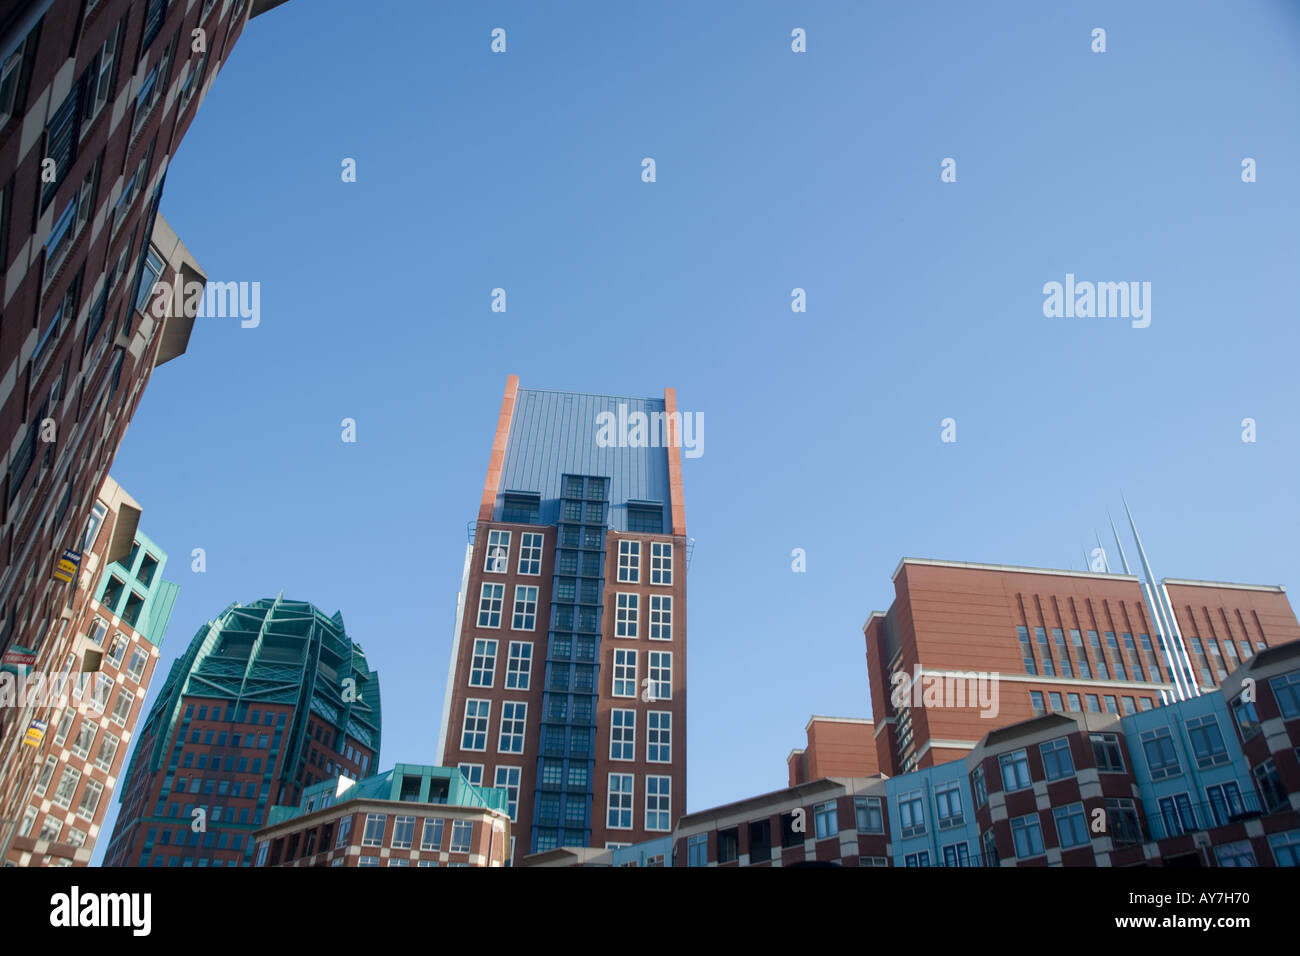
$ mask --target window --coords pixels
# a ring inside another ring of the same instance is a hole
[[[96,617],[91,627],[88,637],[93,644],[98,647],[102,647],[105,638],[108,630],[108,623],[101,618]]]
[[[470,853],[472,844],[473,821],[455,820],[453,824],[449,852],[458,853]]]
[[[541,572],[541,564],[543,540],[543,535],[539,533],[522,533],[521,538],[518,571],[519,575],[538,576]]]
[[[482,587],[478,619],[478,626],[486,628],[499,628],[501,624],[501,619],[504,594],[504,584],[490,584],[484,583]]]
[[[129,676],[136,681],[140,681],[142,677],[148,661],[149,654],[141,647],[137,647],[132,650],[128,671]]]
[[[1214,826],[1223,826],[1246,811],[1239,787],[1235,782],[1227,782],[1223,784],[1207,787],[1207,793]]]
[[[1287,832],[1274,834],[1269,837],[1269,843],[1278,867],[1295,867],[1300,866],[1300,829]]]
[[[1259,732],[1260,726],[1259,719],[1253,701],[1239,697],[1233,700],[1231,707],[1243,741],[1250,739]]]
[[[1124,696],[1122,699],[1123,714],[1130,715],[1136,712],[1136,704],[1134,698],[1130,696]]]
[[[473,655],[471,663],[470,686],[485,687],[493,687],[496,656],[498,644],[496,640],[486,639],[476,639],[474,642]]]
[[[506,574],[508,569],[508,561],[511,532],[506,530],[491,530],[485,557],[484,572],[491,573]]]
[[[1056,808],[1053,812],[1061,849],[1065,849],[1086,844],[1090,842],[1084,808],[1080,801],[1066,806]]]
[[[505,493],[503,503],[502,520],[506,522],[529,524],[537,524],[540,508],[540,496],[536,494]]]
[[[507,809],[511,822],[516,822],[518,805],[518,796],[521,778],[521,767],[498,766],[495,771],[494,787],[501,789],[506,789],[508,796]]]
[[[1129,798],[1105,798],[1105,817],[1112,837],[1116,845],[1134,844],[1143,842],[1142,832],[1134,801]]]
[[[1230,762],[1223,737],[1213,714],[1187,720],[1186,725],[1198,769],[1207,769]]]
[[[959,783],[954,782],[936,787],[935,796],[937,823],[937,829],[942,830],[964,824],[964,816]]]
[[[1017,858],[1025,858],[1044,854],[1044,847],[1040,823],[1037,813],[1012,819],[1011,824],[1012,836]]]
[[[619,543],[618,556],[618,569],[617,580],[621,583],[637,583],[639,579],[640,553],[641,545],[639,541],[621,539]]]
[[[51,802],[56,806],[66,809],[70,806],[72,798],[77,788],[81,776],[81,772],[69,766],[65,768]]]
[[[632,823],[634,778],[632,774],[624,774],[610,773],[608,779],[607,826],[612,829],[632,829]]]
[[[930,867],[929,851],[921,851],[905,855],[905,867]]]
[[[671,712],[663,711],[648,711],[647,716],[647,761],[654,763],[671,763]]]
[[[1273,757],[1254,767],[1253,772],[1263,805],[1268,813],[1285,807],[1288,803],[1287,793],[1281,784]]]
[[[832,800],[814,806],[814,816],[816,839],[822,839],[834,836],[838,833],[838,819],[836,802]]]
[[[650,616],[650,630],[649,637],[653,640],[672,640],[672,595],[662,595],[656,594],[649,596]]]
[[[1100,713],[1101,709],[1100,704],[1100,698],[1094,694],[1086,694],[1085,697],[1086,701],[1087,711],[1091,713]]]
[[[1000,860],[997,850],[996,837],[992,830],[983,831],[981,838],[981,842],[983,858],[983,864],[987,866],[1000,866]]]
[[[386,825],[386,814],[367,814],[362,841],[362,846],[381,846]]]
[[[970,857],[968,844],[963,842],[946,845],[943,849],[944,867],[965,867],[970,865]]]
[[[1020,645],[1024,667],[1027,674],[1034,675],[1038,673],[1031,641],[1030,640],[1027,627],[1023,626],[1017,626],[1017,634]]]
[[[610,760],[635,760],[635,711],[630,709],[612,709],[611,717]]]
[[[1162,727],[1141,733],[1141,739],[1152,779],[1159,780],[1181,774],[1181,768],[1168,727]]]
[[[85,118],[82,125],[82,136],[101,110],[112,98],[112,91],[119,30],[121,25],[114,27],[96,53],[86,73],[87,81]]]
[[[441,849],[443,838],[444,819],[440,818],[426,818],[423,824],[421,840],[421,850],[437,851]]]
[[[613,689],[613,696],[620,697],[637,697],[637,650],[615,649],[614,654]]]
[[[627,506],[628,524],[628,531],[634,533],[663,533],[663,509],[661,504],[651,503],[629,502]]]
[[[170,78],[171,66],[178,38],[174,37],[152,69],[147,73],[137,95],[135,111],[132,127],[132,136],[139,132],[167,85]]]
[[[1115,715],[1119,715],[1119,709],[1117,699],[1114,695],[1105,695],[1105,708],[1108,713]]]
[[[1031,784],[1026,750],[1022,749],[1002,756],[999,759],[1003,781],[1003,789],[1008,792],[1029,788]]]
[[[972,787],[976,808],[982,807],[988,802],[987,787],[983,766],[979,764],[971,774]]]
[[[672,699],[672,652],[666,651],[648,651],[649,692],[651,701],[667,701]]]
[[[707,834],[693,834],[687,838],[687,867],[703,867],[708,865]]]
[[[1069,711],[1073,713],[1078,713],[1082,712],[1081,696],[1076,693],[1069,693],[1068,696]]]
[[[1059,692],[1050,692],[1049,697],[1052,711],[1060,713],[1064,708],[1063,699]]]
[[[527,704],[523,702],[515,702],[507,701],[502,704],[502,713],[498,751],[502,753],[523,753]]]
[[[1219,866],[1224,867],[1253,867],[1258,866],[1249,839],[1219,846],[1215,848],[1216,856]]]
[[[658,585],[672,585],[673,563],[672,546],[671,542],[651,542],[651,584]]]
[[[1190,831],[1198,829],[1196,820],[1193,813],[1189,795],[1185,792],[1172,796],[1159,799],[1159,808],[1164,827],[1164,833],[1156,836],[1161,837],[1178,836]]]
[[[360,868],[375,868],[379,867],[379,857],[371,855],[363,855],[358,858],[357,866]]]
[[[616,596],[617,604],[615,637],[637,638],[638,634],[639,597],[637,594],[620,592]]]
[[[34,787],[34,794],[41,797],[45,794],[58,762],[58,757],[52,754],[47,756],[38,779]]]
[[[98,727],[96,723],[90,720],[83,720],[78,728],[78,732],[70,747],[72,753],[77,757],[86,758],[93,743]]]
[[[880,797],[856,797],[854,801],[856,824],[856,828],[859,833],[883,833],[883,814],[881,801]]]
[[[1282,717],[1288,720],[1300,716],[1300,670],[1271,679],[1270,683]]]
[[[410,849],[414,840],[415,816],[395,816],[391,847],[398,849]]]
[[[205,75],[210,51],[205,50],[197,65],[190,70],[178,97],[178,115],[184,111],[202,83]]]
[[[1089,735],[1097,768],[1100,772],[1125,773],[1125,767],[1119,743],[1118,735],[1113,733],[1093,733]]]
[[[506,685],[508,689],[529,690],[533,644],[529,642],[516,642],[512,641],[509,645],[509,654],[506,678]]]
[[[466,703],[461,750],[480,751],[486,750],[486,741],[491,705],[491,701],[484,699],[468,699]]]
[[[111,718],[114,723],[125,726],[135,699],[135,694],[125,688],[121,688],[114,703]]]
[[[646,817],[645,828],[649,831],[665,832],[670,830],[671,792],[671,780],[670,776],[648,775],[646,779]]]
[[[1071,776],[1075,773],[1070,751],[1068,738],[1059,738],[1040,745],[1040,751],[1044,765],[1046,780],[1052,781]]]
[[[51,815],[46,817],[38,834],[38,839],[51,842],[57,841],[62,829],[62,821]]]
[[[1031,705],[1035,716],[1043,715],[1046,711],[1044,697],[1042,693],[1038,691],[1030,691],[1031,701]]]
[[[739,854],[739,828],[734,828],[718,831],[718,863],[738,862]]]
[[[900,833],[903,838],[924,834],[926,830],[923,801],[920,789],[899,796],[899,811]]]

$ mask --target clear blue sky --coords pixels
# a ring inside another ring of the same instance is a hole
[[[784,786],[786,757],[811,713],[869,716],[862,622],[893,599],[890,576],[902,555],[1080,568],[1082,547],[1128,494],[1158,575],[1300,586],[1296,354],[1300,296],[1300,6],[1295,3],[500,4],[294,0],[250,24],[173,161],[161,209],[214,280],[261,282],[261,327],[200,318],[186,355],[156,372],[112,472],[143,506],[142,528],[171,554],[167,575],[182,585],[155,685],[201,624],[231,603],[284,593],[338,611],[382,676],[383,763],[433,761],[468,521],[475,515],[507,374],[533,387],[655,396],[674,385],[682,408],[705,415],[704,456],[684,463],[687,524],[697,542],[689,578],[689,810]],[[1044,318],[1042,285],[1065,278],[1152,282],[1152,321]],[[506,28],[508,53],[492,55],[489,32]],[[492,288],[507,289],[508,312],[489,311]],[[792,28],[807,30],[808,53],[790,52]],[[943,158],[957,159],[957,183],[939,182]],[[1107,29],[1107,53],[1090,52],[1092,28]],[[357,159],[358,183],[341,182],[342,158]],[[807,289],[808,312],[791,313],[792,288]],[[1241,182],[1242,157],[1258,161],[1258,182]],[[340,441],[342,418],[357,420],[357,444]],[[189,571],[194,547],[207,549],[207,573]],[[642,157],[656,159],[658,182],[641,182]],[[1258,442],[1241,442],[1242,418],[1257,420]],[[807,550],[807,573],[791,572],[791,549]],[[957,443],[939,441],[945,417],[956,419]]]

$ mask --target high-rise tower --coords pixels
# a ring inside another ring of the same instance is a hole
[[[437,762],[460,767],[471,783],[508,789],[515,842],[512,859],[563,845],[622,846],[669,831],[684,809],[686,778],[686,539],[681,476],[681,450],[691,448],[689,423],[678,411],[673,388],[660,400],[526,389],[508,377],[481,502],[466,552]]]

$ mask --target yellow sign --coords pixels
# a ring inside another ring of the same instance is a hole
[[[71,549],[65,549],[62,554],[54,573],[55,580],[66,582],[71,582],[77,573],[81,556],[79,552]]]
[[[47,727],[47,723],[39,720],[33,719],[28,727],[24,744],[38,748],[43,741]]]

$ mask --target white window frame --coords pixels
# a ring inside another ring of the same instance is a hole
[[[481,786],[483,780],[484,768],[484,764],[467,763],[463,762],[458,764],[458,769],[470,784],[476,786]]]
[[[635,761],[636,711],[630,708],[611,708],[610,717],[610,747],[609,756],[610,760],[625,761]]]
[[[672,712],[652,710],[647,712],[647,736],[646,757],[647,763],[657,763],[668,764],[672,762]],[[662,756],[654,756],[657,749]]]
[[[461,750],[469,752],[486,752],[492,704],[490,699],[471,698],[466,700],[462,726]],[[483,738],[480,746],[471,746],[479,737]],[[470,720],[475,722],[472,730]]]
[[[672,686],[673,652],[650,650],[648,654],[648,662],[647,675],[650,682],[649,689],[651,701],[672,701]]]
[[[505,585],[501,583],[492,583],[486,582],[482,584],[477,623],[478,628],[495,629],[500,629],[503,610]],[[495,623],[491,622],[495,616]]]
[[[639,583],[639,576],[641,545],[641,541],[626,539],[619,539],[617,578],[618,583]]]
[[[651,585],[671,586],[673,582],[673,546],[671,542],[651,542],[651,568],[650,581]]]
[[[645,830],[652,832],[671,832],[671,777],[667,775],[646,775],[645,780]],[[652,819],[656,816],[661,817],[663,825],[656,825],[659,821]]]
[[[533,643],[524,641],[510,641],[508,649],[508,656],[505,687],[509,689],[526,691],[530,689],[533,648]],[[528,649],[526,655],[522,652],[524,648]]]
[[[622,698],[636,698],[638,694],[637,674],[638,668],[638,653],[635,649],[615,648],[614,653],[614,660],[612,680],[612,696]]]
[[[607,810],[606,819],[607,829],[616,830],[633,830],[635,783],[635,775],[630,773],[609,773],[607,781]],[[620,822],[612,822],[616,819]]]
[[[672,641],[672,603],[673,599],[671,594],[650,594],[649,599],[649,639]]]
[[[471,672],[469,676],[469,686],[474,687],[489,688],[493,687],[498,643],[497,639],[475,638],[471,660]]]
[[[501,574],[508,574],[511,531],[502,529],[491,529],[488,535],[488,542],[485,550],[484,573]]]
[[[544,535],[536,532],[522,532],[521,537],[521,542],[518,563],[518,574],[522,576],[540,576],[541,572],[544,541]]]
[[[616,616],[615,637],[634,639],[638,638],[639,608],[639,595],[632,592],[616,592]]]
[[[526,731],[527,703],[520,701],[503,701],[502,705],[497,753],[523,754]]]
[[[535,585],[516,585],[511,630],[532,632],[536,630],[536,623],[539,600],[539,587]],[[516,626],[519,618],[523,619],[524,627]]]

